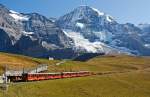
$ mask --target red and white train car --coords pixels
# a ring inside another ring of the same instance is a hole
[[[91,73],[87,71],[81,71],[79,72],[68,72],[54,73],[27,73],[22,75],[23,82],[24,81],[34,81],[47,80],[54,79],[69,78],[78,77],[89,76]]]

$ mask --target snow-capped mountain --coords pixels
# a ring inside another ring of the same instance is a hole
[[[130,23],[124,24],[120,24],[111,16],[92,7],[86,6],[80,6],[76,8],[71,12],[57,19],[55,18],[47,18],[44,16],[37,13],[30,13],[28,14],[16,12],[7,8],[0,4],[0,51],[23,54],[25,55],[37,57],[47,57],[49,56],[57,58],[71,58],[81,53],[103,53],[108,54],[121,53],[141,55],[150,55],[150,41],[149,36],[150,30],[144,30],[150,27],[145,28],[145,26],[136,26]]]
[[[60,56],[59,53],[66,52],[66,48],[70,53],[71,43],[69,42],[73,41],[69,38],[68,38],[60,28],[56,26],[54,22],[44,16],[41,15],[37,13],[32,13],[28,14],[20,13],[10,10],[4,6],[2,5],[0,5],[0,40],[3,40],[1,41],[0,42],[0,51],[2,51],[16,53],[22,54],[30,56],[38,57],[49,56],[53,56],[53,55],[57,57],[57,55]]]
[[[67,36],[74,40],[74,48],[77,50],[82,50],[84,51],[96,53],[97,52],[103,52],[108,53],[110,52],[112,48],[102,43],[112,39],[112,34],[102,30],[106,30],[102,28],[106,28],[105,24],[106,25],[113,25],[118,23],[111,17],[111,16],[97,10],[97,9],[87,6],[81,6],[79,7],[75,9],[71,12],[59,18],[56,22],[57,25],[63,29]],[[109,51],[108,49],[109,47]]]
[[[92,28],[96,30],[102,29],[101,25],[102,26],[109,24],[114,24],[116,23],[114,19],[111,16],[97,10],[97,9],[87,6],[81,6],[75,9],[71,12],[59,18],[57,22],[59,26],[63,27],[62,28],[68,29],[72,28],[71,29],[79,31],[78,30],[86,29],[85,28],[87,27]]]
[[[98,39],[99,40],[105,41],[109,40],[112,36],[110,33],[106,33],[110,31],[108,30],[112,30],[112,26],[110,25],[114,25],[118,23],[111,17],[111,16],[97,10],[97,9],[87,6],[81,6],[75,9],[71,12],[59,18],[56,22],[57,25],[63,29],[71,30],[75,32],[80,32],[85,36],[83,37],[90,39],[88,40],[92,42]]]
[[[87,6],[81,6],[75,9],[71,12],[59,18],[56,22],[57,25],[61,28],[73,39],[75,44],[78,44],[81,43],[79,37],[82,37],[82,40],[86,40],[86,42],[82,43],[80,47],[76,46],[77,48],[84,49],[88,52],[91,47],[94,49],[89,51],[92,52],[97,52],[102,51],[105,53],[109,53],[112,49],[112,48],[116,50],[120,53],[121,52],[126,52],[131,54],[142,55],[148,55],[150,54],[150,50],[142,44],[144,44],[144,42],[142,38],[139,34],[140,33],[142,33],[142,30],[134,25],[129,23],[125,24],[120,24],[111,16],[94,8]],[[86,47],[88,48],[85,48],[85,44],[89,44]],[[76,39],[79,42],[77,43],[76,43]],[[109,50],[105,50],[106,48],[108,49],[109,47]]]

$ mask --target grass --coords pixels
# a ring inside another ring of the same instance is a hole
[[[11,54],[5,53],[0,53],[0,73],[1,75],[4,71],[4,68],[7,64],[7,68],[10,69],[15,70],[19,70],[24,68],[27,69],[35,67],[40,64],[54,64],[58,61],[51,61],[44,59],[33,58],[25,56]]]
[[[86,62],[70,61],[68,61],[58,66],[54,64],[60,61],[59,60],[51,61],[44,59],[30,58],[30,57],[15,55],[10,54],[0,53],[0,64],[6,62],[11,62],[14,64],[7,64],[9,65],[11,69],[15,63],[19,63],[29,68],[31,68],[37,65],[38,64],[49,64],[49,68],[48,72],[72,71],[87,70],[100,73],[103,72],[113,72],[109,74],[91,76],[89,77],[78,78],[66,79],[50,80],[38,82],[18,83],[11,83],[7,92],[5,94],[1,89],[0,92],[0,97],[150,97],[150,64],[150,58],[148,57],[136,57],[121,55],[123,56],[100,56],[92,59]],[[1,60],[4,56],[6,59]],[[16,64],[15,66],[21,66],[17,64]],[[124,72],[125,73],[120,73],[120,72]]]
[[[65,79],[59,80],[53,80],[37,82],[33,82],[16,84],[11,84],[8,91],[7,90],[7,94],[1,94],[1,96],[0,97],[149,97],[150,95],[150,90],[149,92],[150,86],[150,81],[149,83],[150,78],[146,77],[149,76],[150,76],[150,74],[144,73],[129,73],[125,74],[118,74],[112,75],[94,76],[82,78]]]
[[[123,55],[125,56],[107,56],[97,57],[90,60],[86,62],[71,61],[67,61],[67,62],[59,66],[53,66],[53,69],[54,67],[56,71],[69,71],[67,70],[74,71],[83,70],[87,70],[95,72],[100,72],[117,71],[126,71],[135,70],[139,70],[143,69],[148,68],[150,67],[150,58],[148,57],[135,57],[127,56]]]

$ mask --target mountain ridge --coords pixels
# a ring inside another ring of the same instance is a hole
[[[113,17],[104,13],[92,8],[93,7],[85,6],[79,6],[71,12],[66,14],[66,15],[60,17],[56,22],[59,26],[61,28],[69,32],[75,32],[79,33],[86,39],[93,43],[97,42],[101,42],[107,45],[120,51],[127,52],[138,55],[144,55],[148,53],[149,56],[149,49],[145,48],[143,44],[144,44],[143,38],[140,37],[139,33],[142,33],[142,30],[133,24],[129,23],[124,24],[120,24],[116,21],[114,20],[113,19],[111,23],[107,18],[108,16]],[[136,41],[137,47],[134,45],[135,43]],[[131,41],[131,42],[126,41],[128,40]],[[132,42],[133,40],[135,42],[133,43]],[[81,22],[84,21],[83,23]],[[100,12],[100,16],[99,14]],[[125,42],[127,43],[124,43]],[[145,51],[147,52],[144,52]]]
[[[149,28],[145,28],[139,27],[129,23],[125,24],[119,24],[113,17],[94,8],[89,6],[80,6],[76,8],[72,11],[64,15],[57,19],[50,18],[50,19],[44,16],[37,13],[27,13],[29,14],[15,12],[15,11],[7,9],[4,5],[0,5],[0,29],[1,29],[0,33],[3,33],[7,38],[3,40],[3,37],[0,37],[0,40],[7,41],[9,47],[0,45],[1,51],[5,51],[22,54],[35,57],[50,57],[48,56],[59,58],[71,58],[76,56],[81,53],[102,53],[109,54],[118,53],[122,54],[123,53],[131,55],[150,55],[149,41],[148,32],[144,34],[144,30]],[[5,44],[5,42],[1,42],[1,44]]]

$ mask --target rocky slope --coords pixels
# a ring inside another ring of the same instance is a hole
[[[81,53],[100,53],[111,54],[122,53],[140,55],[150,55],[150,40],[149,38],[150,26],[142,25],[136,26],[130,23],[124,24],[120,24],[111,16],[105,13],[101,12],[94,8],[87,6],[80,6],[69,13],[63,16],[58,19],[52,18],[47,18],[37,13],[31,13],[27,14],[23,13],[19,13],[9,9],[2,5],[0,5],[0,51],[23,54],[25,55],[37,57],[49,57],[49,56],[57,58],[72,58]]]
[[[76,43],[76,40],[79,40],[79,37],[82,37],[82,40],[86,40],[91,43],[90,46],[87,45],[88,50],[91,45],[93,48],[90,52],[98,52],[100,48],[101,50],[102,51],[106,53],[111,53],[108,51],[111,51],[113,47],[113,49],[117,49],[117,51],[122,52],[127,52],[131,54],[142,55],[150,55],[150,49],[144,46],[145,42],[141,36],[140,37],[140,33],[143,33],[143,30],[133,24],[128,23],[126,24],[120,24],[111,16],[105,13],[101,12],[94,8],[87,6],[81,6],[75,9],[71,12],[59,18],[56,22],[57,25],[65,31],[66,31],[66,33],[74,37],[72,37],[75,43]],[[85,46],[81,44],[84,44],[88,43],[87,42],[81,43],[80,49],[81,48],[85,48]],[[105,51],[106,47],[110,49]],[[96,44],[96,46],[92,46],[94,44]],[[88,51],[87,49],[84,50]],[[78,45],[80,43],[79,41]],[[103,46],[104,44],[105,46],[105,47]],[[99,48],[98,46],[99,44]]]
[[[65,35],[63,31],[52,22],[52,21],[41,15],[36,13],[26,14],[20,13],[7,9],[5,6],[1,5],[0,6],[0,26],[1,32],[0,30],[1,35],[0,39],[3,40],[1,43],[6,45],[0,45],[2,49],[0,50],[3,51],[9,51],[15,53],[19,53],[31,56],[38,57],[49,56],[49,51],[54,51],[54,52],[58,50],[63,52],[66,49],[70,48],[71,44],[70,43],[72,40]]]

